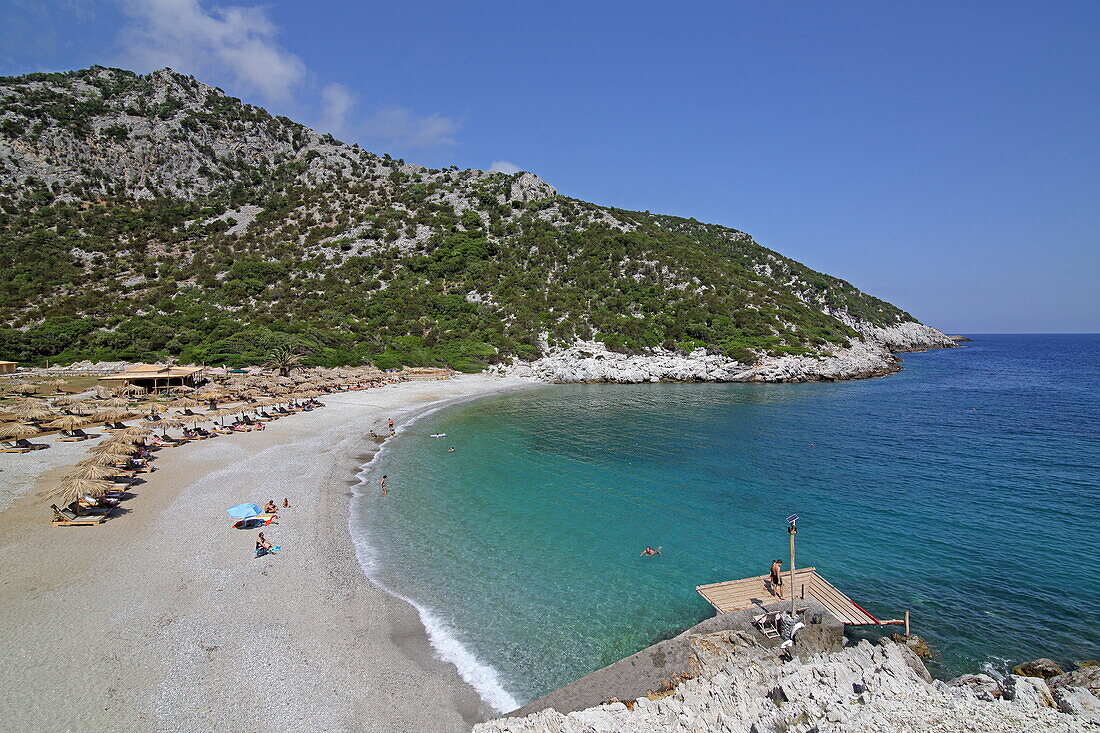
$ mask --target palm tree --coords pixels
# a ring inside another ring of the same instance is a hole
[[[268,359],[264,365],[265,368],[278,370],[280,376],[287,377],[292,371],[303,369],[302,359],[302,355],[289,347],[275,347],[269,354]]]

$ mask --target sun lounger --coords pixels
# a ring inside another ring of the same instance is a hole
[[[52,522],[54,526],[79,526],[83,525],[87,526],[100,524],[106,521],[107,517],[103,515],[88,516],[80,515],[67,509],[61,509],[56,505],[50,505],[54,513],[54,518]]]
[[[36,443],[32,443],[24,438],[15,440],[15,446],[18,448],[30,450],[41,450],[50,447],[46,444]]]
[[[777,626],[777,619],[780,612],[770,612],[753,617],[753,622],[765,637],[771,639],[777,639],[780,635]]]
[[[76,442],[86,440],[92,438],[100,437],[100,434],[91,434],[87,433],[81,429],[78,428],[63,435],[57,439],[62,442]]]
[[[0,452],[7,453],[20,453],[20,454],[29,452],[33,450],[33,448],[25,447],[20,447],[9,441],[2,441],[0,444]]]

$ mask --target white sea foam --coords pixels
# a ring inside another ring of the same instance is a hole
[[[490,665],[482,661],[460,641],[457,631],[433,610],[389,587],[382,579],[378,567],[378,550],[370,541],[369,532],[358,520],[354,505],[349,512],[349,529],[357,557],[366,577],[379,588],[414,607],[426,631],[431,645],[441,659],[455,666],[463,680],[472,686],[481,698],[497,712],[506,714],[521,705],[504,687],[500,673]],[[364,494],[359,490],[366,485],[373,463],[388,449],[388,440],[371,459],[362,465],[357,475],[360,482],[353,487],[353,501]],[[417,414],[397,429],[398,434],[417,420],[454,403],[449,403]]]

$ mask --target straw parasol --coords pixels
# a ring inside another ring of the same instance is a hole
[[[193,415],[191,416],[185,416],[179,420],[184,424],[198,425],[202,423],[211,422],[211,418],[206,415]]]
[[[80,500],[86,495],[94,497],[103,495],[112,488],[112,483],[101,479],[92,479],[73,477],[65,477],[55,488],[39,493],[43,498],[56,501],[64,506]]]
[[[19,406],[10,411],[21,419],[30,420],[43,420],[54,416],[57,414],[41,403],[31,405]]]
[[[167,438],[167,431],[172,428],[177,428],[182,426],[182,422],[177,419],[169,418],[163,418],[147,423],[148,427],[161,430],[163,435]]]
[[[120,395],[135,396],[140,396],[145,394],[149,391],[147,389],[138,385],[130,383],[123,386],[118,391]]]
[[[40,432],[36,427],[25,423],[15,422],[11,422],[0,425],[0,437],[22,439],[36,435]]]
[[[53,405],[65,406],[74,405],[79,403],[83,401],[76,397],[72,396],[65,396],[53,400]]]
[[[121,408],[126,407],[130,404],[129,400],[119,397],[113,397],[102,402],[103,406]]]
[[[174,408],[189,408],[201,404],[200,402],[189,397],[180,397],[165,404],[169,407]]]
[[[110,423],[125,420],[133,416],[133,412],[129,410],[117,409],[98,410],[94,415],[95,419],[101,421]]]
[[[121,457],[128,457],[134,454],[136,450],[133,446],[112,442],[105,441],[91,448],[90,452],[96,455],[107,455]]]
[[[58,429],[65,431],[71,431],[90,422],[84,417],[73,415],[64,415],[44,425],[47,427]]]
[[[169,388],[168,392],[175,394],[185,394],[195,392],[195,388],[184,385],[180,385]]]
[[[139,426],[130,426],[118,431],[117,436],[129,436],[141,438],[154,432],[153,430],[147,427]]]
[[[106,479],[120,475],[119,469],[111,467],[107,465],[86,464],[79,465],[72,471],[66,474],[65,478],[78,478],[96,480]]]
[[[101,454],[94,454],[76,463],[77,466],[114,466],[123,462],[130,456],[117,455],[109,453],[103,453]]]
[[[16,392],[27,395],[36,394],[38,390],[38,386],[34,384],[24,383],[17,386],[15,390]]]

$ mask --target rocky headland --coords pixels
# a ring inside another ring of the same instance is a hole
[[[699,627],[684,634],[686,662],[677,673],[666,667],[668,683],[633,698],[612,699],[581,709],[572,709],[568,696],[556,698],[562,711],[535,703],[517,712],[524,717],[509,717],[474,726],[475,733],[582,733],[620,731],[634,733],[714,731],[765,733],[882,733],[919,731],[989,733],[1100,731],[1100,667],[1085,667],[1047,679],[1012,674],[998,680],[986,675],[965,675],[949,682],[933,681],[920,659],[909,647],[886,638],[830,649],[822,647],[829,634],[817,634],[808,648],[784,652],[750,629],[726,628],[715,631]],[[652,654],[619,662],[638,671],[642,677],[653,669]],[[610,678],[602,670],[573,684],[598,689]]]
[[[845,347],[834,347],[815,355],[762,356],[754,363],[746,363],[701,349],[686,354],[662,349],[654,349],[642,354],[625,354],[610,350],[604,343],[596,341],[577,341],[567,347],[541,346],[543,356],[533,361],[513,360],[490,368],[490,372],[506,376],[556,383],[581,383],[598,382],[631,383],[670,381],[681,382],[788,382],[827,381],[879,377],[901,370],[901,360],[894,354],[957,346],[952,339],[934,328],[911,321],[884,328],[834,311],[828,313],[861,334]]]

